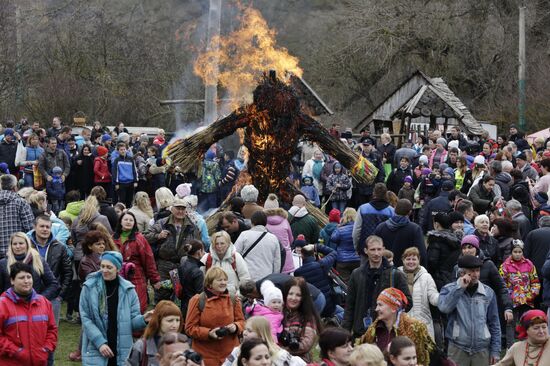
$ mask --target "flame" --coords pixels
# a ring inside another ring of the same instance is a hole
[[[217,80],[228,91],[229,97],[233,100],[231,108],[237,108],[241,103],[252,103],[252,92],[258,84],[263,73],[269,70],[275,70],[280,78],[290,72],[301,77],[303,73],[302,69],[298,66],[299,60],[288,53],[287,49],[276,45],[276,31],[269,28],[267,23],[259,11],[250,7],[245,7],[240,18],[240,28],[227,36],[215,37],[205,52],[199,55],[194,65],[194,72],[203,79],[206,86],[216,85]],[[217,58],[219,66],[219,72],[214,66]]]

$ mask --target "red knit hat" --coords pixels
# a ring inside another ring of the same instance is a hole
[[[404,309],[408,302],[408,301],[404,293],[400,290],[396,288],[391,287],[383,290],[378,297],[377,300],[383,302],[389,306],[394,310],[398,311]]]
[[[103,156],[107,154],[109,152],[107,148],[103,146],[98,146],[96,150],[98,156]]]
[[[332,209],[329,213],[329,222],[338,223],[340,222],[340,214],[341,214],[339,210],[337,209]]]

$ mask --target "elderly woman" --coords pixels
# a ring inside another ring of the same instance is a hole
[[[229,234],[224,231],[220,231],[213,234],[211,238],[212,248],[211,252],[206,254],[202,257],[201,262],[205,265],[204,270],[206,272],[212,267],[221,267],[226,273],[228,277],[228,289],[230,293],[234,294],[238,292],[240,281],[251,279],[246,262],[245,262],[240,253],[237,252],[231,241]]]
[[[193,339],[192,344],[193,349],[202,355],[204,359],[205,366],[219,366],[239,343],[238,335],[244,330],[244,317],[240,301],[235,295],[228,293],[228,275],[224,270],[218,267],[214,267],[206,272],[203,292],[194,296],[189,303],[185,324],[185,332]]]
[[[545,313],[540,310],[529,310],[521,317],[517,329],[519,333],[518,337],[521,341],[514,343],[507,352],[503,359],[494,365],[503,366],[517,366],[530,365],[537,366],[550,365],[550,347],[548,343],[549,336],[548,331],[548,319]]]
[[[80,301],[80,314],[82,322],[83,335],[82,344],[82,359],[83,365],[97,365],[122,366],[132,347],[132,332],[141,331],[152,316],[152,310],[141,316],[138,297],[134,285],[122,278],[119,274],[123,259],[119,252],[107,251],[101,255],[100,271],[89,275],[83,286]]]
[[[498,258],[497,255],[498,243],[496,239],[490,234],[490,220],[488,216],[484,214],[475,217],[474,222],[475,229],[474,234],[479,240],[479,247],[484,256],[491,259],[495,262]]]
[[[409,316],[403,312],[407,303],[407,299],[403,292],[395,288],[387,288],[381,292],[377,299],[376,311],[378,315],[375,321],[369,327],[365,333],[360,339],[360,343],[368,343],[375,344],[382,350],[386,350],[393,339],[397,335],[406,336],[410,338],[417,347],[418,353],[418,363],[422,365],[430,365],[430,354],[435,346],[433,339],[429,334],[426,326],[424,323]]]
[[[410,247],[404,251],[402,256],[403,266],[399,267],[399,270],[403,271],[407,277],[407,281],[413,301],[413,305],[408,314],[413,317],[424,322],[427,326],[430,336],[434,339],[434,330],[433,321],[430,309],[430,305],[437,306],[439,298],[439,293],[432,277],[423,266],[420,265],[420,251],[415,247]]]

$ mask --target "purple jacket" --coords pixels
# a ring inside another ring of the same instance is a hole
[[[268,231],[276,236],[282,246],[285,248],[286,254],[285,262],[281,273],[289,274],[294,271],[294,266],[292,256],[291,244],[294,240],[294,239],[290,225],[286,217],[286,211],[280,208],[275,209],[270,209],[265,211],[267,216],[267,223],[266,227]]]

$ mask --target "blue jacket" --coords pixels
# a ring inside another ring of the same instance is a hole
[[[301,191],[304,195],[307,200],[311,202],[314,206],[319,207],[320,203],[319,194],[315,186],[311,185],[305,185],[301,187]]]
[[[65,196],[65,186],[63,182],[60,177],[54,176],[52,180],[53,181],[47,181],[46,184],[46,190],[48,197],[48,199],[53,200],[64,200]]]
[[[357,252],[361,255],[364,253],[365,241],[367,237],[373,234],[377,226],[395,215],[394,209],[386,201],[374,199],[371,202],[361,205],[358,210],[354,224],[353,233],[354,246],[355,246]]]
[[[112,175],[114,183],[120,184],[137,183],[138,179],[138,174],[136,166],[132,158],[127,154],[123,157],[119,156],[115,160],[112,166]]]
[[[336,249],[336,246],[331,242],[331,238],[332,234],[335,230],[337,228],[337,224],[333,222],[329,222],[323,229],[321,229],[319,236],[323,241],[324,245],[328,246],[333,249]]]
[[[500,356],[501,346],[501,331],[496,297],[494,291],[488,286],[480,282],[475,293],[471,295],[459,286],[458,281],[455,281],[446,285],[441,289],[438,307],[441,312],[448,315],[448,320],[445,335],[449,342],[458,348],[470,354],[473,354],[484,350],[488,350],[491,356]]]
[[[302,266],[295,270],[294,275],[296,277],[303,277],[306,281],[319,289],[325,296],[326,300],[326,304],[321,315],[324,317],[331,317],[334,313],[336,304],[334,300],[334,293],[328,273],[329,269],[335,264],[337,253],[332,249],[323,245],[315,245],[315,250],[325,256],[322,259],[316,260],[315,256],[308,257],[304,257]]]
[[[353,244],[353,237],[352,235],[354,222],[350,222],[342,226],[337,227],[332,234],[331,239],[331,243],[335,245],[337,253],[337,262],[342,263],[352,262],[356,262],[360,261],[360,257],[357,254],[355,248]]]
[[[103,357],[99,352],[100,346],[107,343],[107,328],[108,324],[107,317],[101,314],[99,300],[101,294],[102,288],[100,281],[104,281],[100,272],[96,272],[89,275],[83,285],[80,300],[80,315],[82,322],[82,361],[84,366],[107,366],[108,359]],[[140,312],[140,306],[135,287],[131,282],[127,281],[119,276],[118,303],[117,320],[118,324],[117,347],[117,365],[123,365],[132,348],[133,342],[132,333],[145,328],[146,324],[143,317]],[[105,298],[105,294],[101,297]]]
[[[25,161],[38,161],[40,156],[44,154],[44,150],[43,148],[39,146],[35,147],[27,146],[26,149],[26,154]],[[29,165],[24,167],[27,172],[32,172],[32,165]]]

